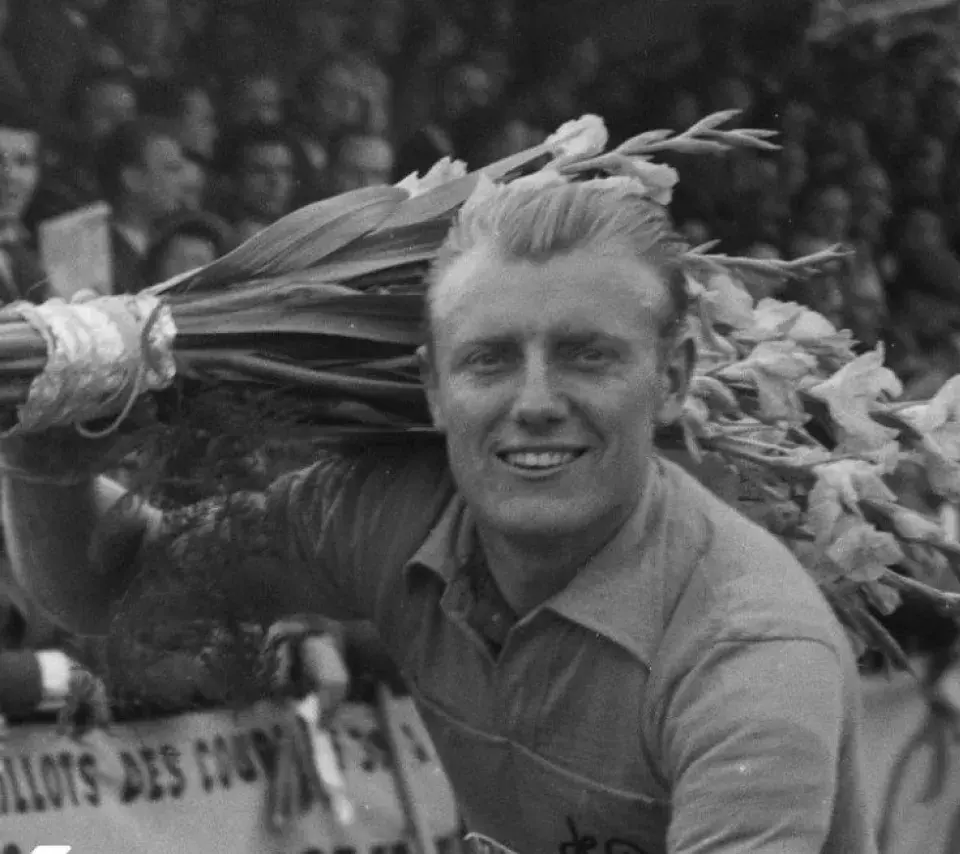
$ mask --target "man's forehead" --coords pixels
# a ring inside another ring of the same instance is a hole
[[[520,300],[539,312],[542,308],[544,318],[558,310],[586,317],[603,314],[598,300],[604,300],[609,305],[630,305],[631,322],[644,316],[660,317],[669,298],[665,283],[651,266],[625,252],[576,250],[539,262],[506,259],[489,248],[480,246],[463,255],[450,266],[435,284],[431,297],[431,315],[434,321],[453,320],[459,325],[480,313],[491,319],[499,315],[507,316]]]

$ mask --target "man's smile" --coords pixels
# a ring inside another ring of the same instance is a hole
[[[499,451],[496,456],[505,465],[516,472],[528,475],[533,474],[550,474],[555,473],[571,465],[587,453],[588,448],[581,447],[527,447]]]

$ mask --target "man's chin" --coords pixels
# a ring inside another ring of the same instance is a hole
[[[526,497],[514,497],[499,501],[484,514],[486,525],[504,536],[527,537],[552,537],[574,535],[579,532],[587,530],[595,520],[595,513],[580,500],[530,496]]]

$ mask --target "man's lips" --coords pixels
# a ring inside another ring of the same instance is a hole
[[[522,448],[502,450],[497,453],[499,459],[512,468],[528,471],[551,471],[573,463],[587,452],[587,447],[545,447],[543,448]]]

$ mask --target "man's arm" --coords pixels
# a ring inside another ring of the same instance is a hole
[[[824,644],[805,640],[720,642],[677,686],[665,715],[664,758],[671,774],[673,815],[668,836],[668,852],[674,854],[820,854],[828,835],[834,810],[844,706],[844,673],[838,656]]]
[[[18,582],[64,627],[83,634],[104,634],[118,613],[162,620],[165,612],[183,620],[222,617],[266,623],[291,613],[313,612],[339,619],[369,617],[382,583],[411,557],[434,523],[452,491],[442,449],[374,448],[326,455],[311,467],[279,479],[264,493],[245,493],[214,499],[166,514],[127,498],[121,486],[103,479],[75,487],[40,486],[9,480],[4,489],[4,517],[8,547]]]

